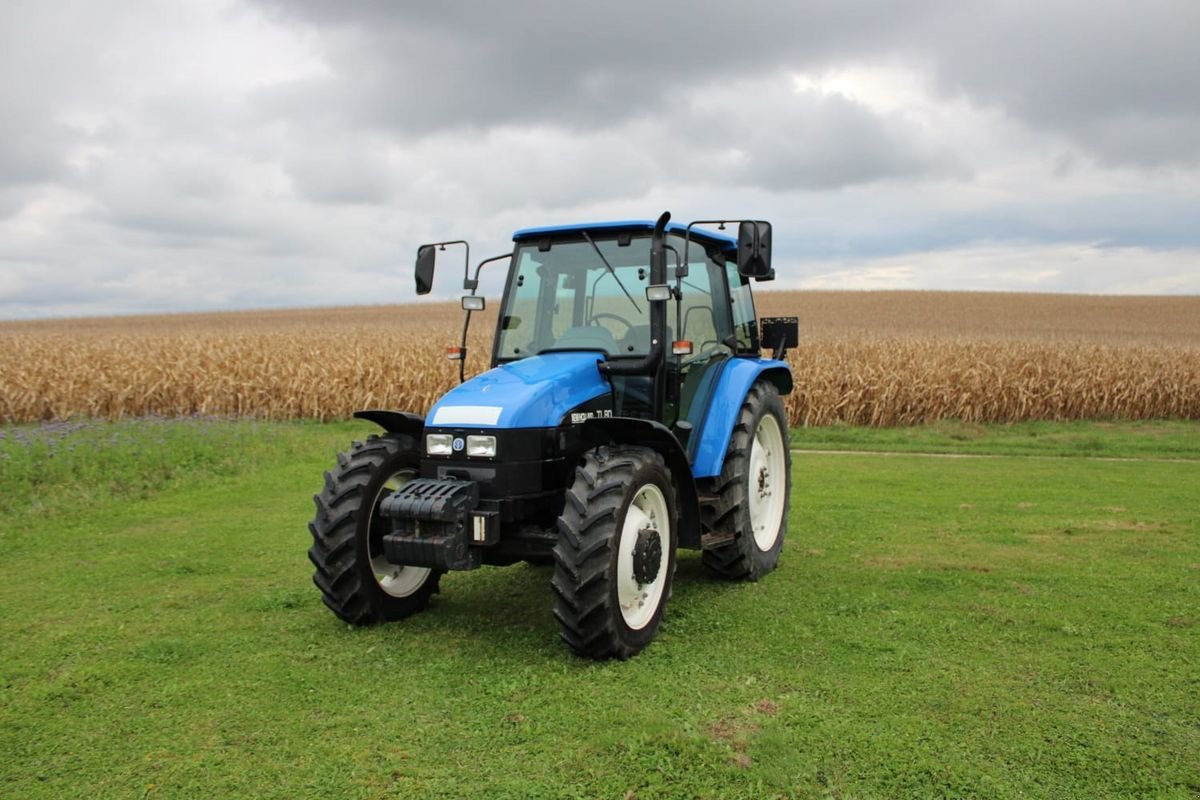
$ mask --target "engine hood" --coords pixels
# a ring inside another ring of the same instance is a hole
[[[596,352],[555,352],[531,357],[504,364],[469,380],[448,392],[430,411],[425,425],[433,427],[533,428],[557,426],[568,411],[610,391],[610,385],[601,377],[597,365],[604,357]]]

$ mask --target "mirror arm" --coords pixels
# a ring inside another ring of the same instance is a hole
[[[473,297],[476,293],[480,272],[484,265],[512,257],[512,253],[507,253],[492,257],[482,261],[477,265],[473,279],[468,280],[466,271],[464,278],[464,289],[469,291]],[[467,338],[472,311],[466,310],[464,324],[462,329],[460,346],[462,357],[459,361],[459,376],[460,384],[465,381],[465,367],[467,352]],[[449,242],[445,244],[453,244]]]
[[[687,257],[690,244],[690,234],[693,227],[697,225],[718,225],[720,230],[724,230],[724,227],[728,224],[739,222],[742,220],[696,220],[691,222],[686,226],[685,233],[685,242],[683,272],[681,273],[681,277],[687,277],[690,262]]]
[[[470,290],[473,296],[478,286],[479,277],[482,267],[488,264],[505,259],[512,259],[512,252],[488,258],[480,262],[477,266],[475,272],[474,277],[470,282],[471,285],[464,285],[464,289]]]
[[[470,258],[469,251],[470,251],[468,242],[464,240],[456,240],[442,243],[441,242],[440,249],[444,251],[446,246],[452,244],[461,244],[465,247],[464,266],[464,289],[470,288],[466,284],[468,283],[469,267]]]

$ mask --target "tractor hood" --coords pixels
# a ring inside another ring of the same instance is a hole
[[[610,391],[610,385],[601,377],[597,365],[604,357],[596,352],[554,352],[510,362],[488,371],[452,389],[431,409],[425,423],[431,427],[541,428],[557,426],[570,410]]]

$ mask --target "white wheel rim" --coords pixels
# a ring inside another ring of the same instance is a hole
[[[644,484],[635,494],[627,510],[619,539],[617,569],[617,594],[622,618],[629,629],[640,630],[650,623],[661,603],[668,577],[668,569],[671,523],[665,498],[660,489],[654,484]],[[648,584],[639,583],[634,570],[634,551],[639,532],[648,529],[659,531],[661,546],[658,567],[654,579]]]
[[[368,553],[372,572],[380,589],[389,596],[400,598],[409,596],[415,592],[425,583],[431,572],[430,568],[397,565],[389,561],[382,551],[376,551],[372,546],[368,535]],[[372,516],[383,498],[399,489],[416,475],[415,470],[406,470],[394,474],[385,481],[371,508]],[[374,525],[376,520],[370,519],[369,524]]]
[[[775,415],[767,413],[761,417],[751,447],[748,482],[750,520],[755,542],[759,550],[768,551],[774,546],[781,530],[785,496],[787,490],[785,453],[782,433]]]

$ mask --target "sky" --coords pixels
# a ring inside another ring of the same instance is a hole
[[[4,0],[0,19],[0,319],[405,302],[413,300],[412,259],[420,242],[468,238],[475,259],[507,252],[518,227],[625,218],[763,218],[774,223],[775,288],[984,290],[1132,294],[1200,294],[1200,4],[1194,0],[744,1],[468,2],[321,2],[317,0]],[[459,294],[457,269],[440,260],[436,296]]]

